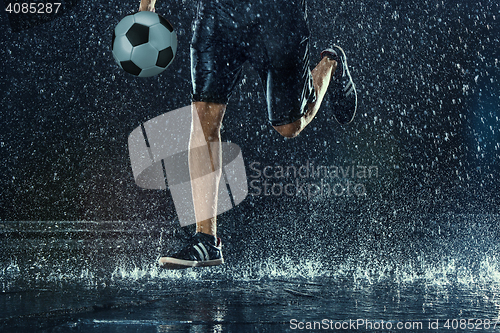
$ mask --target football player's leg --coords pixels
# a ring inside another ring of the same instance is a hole
[[[264,21],[263,40],[268,58],[267,66],[257,67],[262,80],[267,83],[267,96],[270,124],[282,135],[290,138],[296,136],[312,121],[319,109],[336,68],[337,62],[329,57],[324,57],[311,72],[310,67],[309,53],[310,45],[309,41],[310,33],[308,28],[304,2],[280,2],[280,7],[267,9],[271,11],[278,9],[289,12],[294,14],[285,16],[277,13],[275,21]],[[287,32],[287,38],[282,38],[283,30]]]
[[[225,21],[218,21],[221,7],[211,2],[205,2],[198,7],[197,19],[194,24],[195,28],[191,45],[192,105],[193,120],[191,130],[189,164],[195,216],[197,223],[197,232],[216,236],[216,223],[219,180],[221,176],[221,153],[220,130],[223,116],[232,91],[240,75],[243,61],[234,46],[233,36],[230,28],[225,26]]]
[[[315,101],[311,103],[307,103],[307,109],[300,118],[291,123],[275,126],[273,126],[279,133],[285,137],[290,138],[296,137],[314,118],[319,109],[331,80],[332,76],[335,71],[337,66],[337,62],[326,57],[324,57],[313,70],[311,73],[314,89],[316,97]]]
[[[221,170],[222,156],[221,149],[220,130],[224,113],[226,108],[225,104],[212,103],[206,102],[192,102],[192,122],[190,139],[189,160],[189,167],[193,197],[193,203],[197,224],[196,231],[216,236],[216,225],[218,184],[221,176]]]

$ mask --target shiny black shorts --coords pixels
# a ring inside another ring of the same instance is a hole
[[[193,88],[193,101],[213,102],[223,104],[227,104],[232,92],[241,79],[242,65],[248,60],[258,73],[265,87],[269,120],[274,126],[292,123],[301,117],[307,109],[307,104],[316,100],[309,65],[309,31],[306,20],[305,0],[254,0],[250,2],[246,0],[200,0],[198,4],[197,15],[194,25],[194,33],[191,45],[191,69]]]

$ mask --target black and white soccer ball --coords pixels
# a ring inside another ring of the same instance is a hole
[[[133,75],[141,77],[148,77],[156,75],[165,70],[172,62],[175,56],[177,48],[177,37],[172,25],[163,17],[151,11],[140,11],[138,13],[127,15],[118,23],[113,32],[112,49],[113,57],[120,67],[127,72]]]

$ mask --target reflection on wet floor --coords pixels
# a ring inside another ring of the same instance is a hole
[[[121,222],[105,223],[77,222],[3,222],[0,231],[4,253],[0,268],[0,327],[2,331],[31,332],[35,328],[43,332],[63,332],[71,329],[84,332],[201,332],[292,331],[300,325],[321,323],[326,326],[361,320],[358,324],[381,325],[382,321],[392,324],[412,322],[430,325],[430,320],[438,320],[444,325],[447,319],[472,318],[494,322],[500,314],[500,274],[494,233],[485,233],[498,216],[484,215],[444,217],[437,216],[404,220],[420,238],[420,243],[412,245],[411,250],[393,245],[384,252],[372,249],[370,243],[356,244],[358,252],[342,256],[333,251],[329,255],[294,258],[288,253],[251,262],[247,254],[240,262],[234,259],[237,255],[236,239],[226,243],[225,254],[228,259],[226,265],[204,269],[168,271],[158,269],[154,263],[160,235],[153,229]],[[455,230],[450,220],[471,227]],[[329,240],[317,238],[319,243]],[[258,248],[253,253],[259,255]]]
[[[315,281],[292,281],[261,279],[257,281],[151,281],[139,281],[125,285],[94,289],[78,288],[74,286],[65,287],[64,291],[35,291],[2,295],[2,307],[9,304],[15,308],[22,302],[31,304],[17,309],[27,311],[24,315],[11,315],[1,321],[3,328],[13,327],[28,331],[36,326],[48,332],[59,332],[69,328],[75,328],[87,332],[119,331],[126,332],[144,331],[149,332],[196,332],[200,329],[210,329],[214,331],[288,331],[293,323],[321,322],[325,320],[331,324],[356,321],[358,325],[369,323],[377,325],[382,322],[403,323],[414,322],[428,325],[431,320],[439,320],[443,323],[448,319],[474,318],[495,321],[500,309],[498,303],[500,288],[499,284],[479,285],[428,285],[422,281],[400,284],[384,282],[354,286],[351,281],[341,281],[334,278],[322,278]]]

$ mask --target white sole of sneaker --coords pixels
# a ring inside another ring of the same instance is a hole
[[[196,267],[200,267],[220,265],[224,262],[223,258],[211,260],[201,261],[191,261],[168,257],[161,257],[158,262],[160,267],[166,269],[180,269]]]

